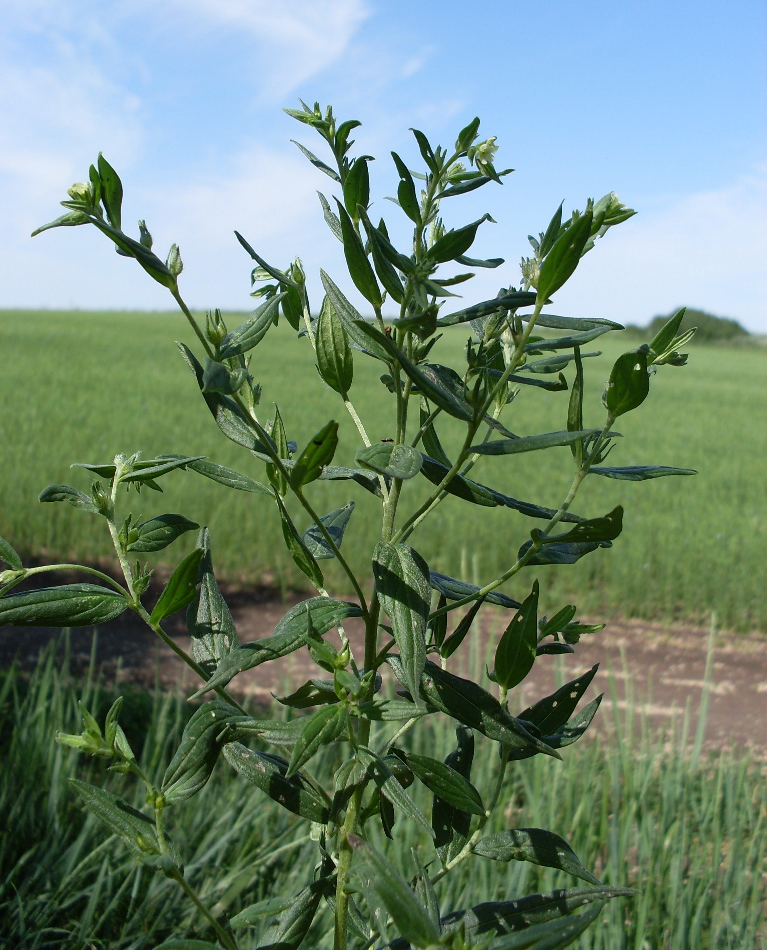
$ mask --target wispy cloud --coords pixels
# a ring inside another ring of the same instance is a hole
[[[677,306],[691,306],[736,319],[752,331],[767,332],[767,234],[767,164],[725,186],[663,202],[650,211],[641,213],[606,236],[584,261],[562,298],[584,314],[609,317],[645,325],[655,314],[667,313]]]

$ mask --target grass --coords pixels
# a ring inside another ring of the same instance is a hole
[[[693,348],[689,367],[667,368],[653,380],[651,395],[643,409],[620,419],[622,434],[610,464],[661,464],[698,469],[699,476],[636,484],[589,477],[573,509],[593,517],[621,503],[626,508],[625,530],[611,552],[599,551],[566,570],[536,569],[550,614],[577,592],[581,610],[666,620],[701,620],[714,610],[722,627],[735,630],[767,629],[767,610],[758,569],[766,550],[762,471],[767,439],[764,349]],[[68,482],[87,490],[86,473],[68,470],[72,461],[109,461],[116,452],[201,454],[264,480],[263,466],[219,434],[172,342],[177,339],[196,345],[184,319],[167,313],[0,313],[0,347],[5,356],[0,384],[0,533],[25,555],[48,559],[109,558],[108,538],[88,518],[66,505],[37,505],[36,496],[46,484]],[[188,473],[164,479],[165,497],[148,492],[132,499],[134,512],[145,516],[174,510],[211,526],[216,567],[230,583],[270,583],[284,590],[304,581],[283,548],[277,515],[267,498],[230,492]],[[413,541],[434,569],[473,581],[486,581],[507,566],[535,523],[507,509],[501,514],[449,498]],[[263,386],[264,419],[277,399],[291,439],[302,445],[331,417],[342,420],[338,464],[351,464],[360,439],[334,394],[317,381],[302,382],[314,373],[309,345],[297,345],[283,323],[256,349],[251,369]],[[477,479],[516,497],[557,507],[572,477],[567,449],[510,458],[488,458],[475,470]],[[375,537],[374,498],[347,483],[318,483],[309,492],[319,510],[329,511],[354,499],[358,506],[344,541],[347,558],[364,572]],[[358,356],[352,396],[373,441],[391,437],[386,391],[378,380],[382,366]],[[521,434],[564,428],[567,393],[541,394],[526,387],[510,410],[508,425]],[[605,356],[587,361],[586,425],[602,425],[599,395],[613,358],[637,341],[608,338],[596,341]],[[457,364],[467,331],[448,333],[441,360]],[[533,576],[520,579],[510,592],[525,595]],[[332,561],[326,573],[330,583],[344,582]],[[425,487],[418,478],[407,485],[415,500]],[[180,558],[191,536],[173,548],[170,557]],[[440,434],[449,449],[448,427],[441,423]]]
[[[493,831],[514,827],[544,827],[565,836],[586,866],[607,883],[636,887],[636,898],[611,902],[578,946],[587,950],[756,950],[764,930],[767,799],[762,765],[730,751],[709,757],[679,736],[656,735],[631,711],[620,713],[613,707],[614,736],[607,742],[587,736],[558,763],[540,756],[518,764],[511,773]],[[53,742],[55,730],[78,731],[77,695],[103,716],[114,695],[92,675],[78,686],[49,650],[29,680],[12,668],[0,682],[0,747],[5,765],[0,801],[6,831],[0,837],[0,944],[20,950],[148,950],[173,934],[206,938],[205,928],[172,881],[140,872],[119,843],[84,812],[66,779],[76,777],[109,787],[141,809],[143,796],[122,777],[108,774],[104,762],[87,760]],[[180,844],[190,883],[216,911],[231,914],[266,896],[296,894],[311,878],[315,849],[305,824],[238,779],[220,762],[204,791],[172,814],[171,836]],[[503,900],[576,883],[564,874],[522,863],[503,865],[474,858],[459,866],[439,886],[442,913],[485,900]],[[121,718],[146,771],[160,776],[191,710],[178,696],[127,692]],[[452,745],[452,730],[444,719],[434,716],[413,733],[414,750],[443,755]],[[412,875],[408,846],[418,838],[408,821],[398,821],[394,834],[404,873]],[[471,779],[481,791],[492,785],[496,763],[494,748],[479,756]],[[325,907],[306,946],[327,950],[329,910]],[[255,932],[244,935],[243,948],[256,947]],[[158,740],[143,744],[148,732]],[[339,762],[325,761],[326,771]]]

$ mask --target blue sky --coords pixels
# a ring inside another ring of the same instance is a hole
[[[415,168],[418,157],[409,127],[421,128],[434,143],[452,144],[459,129],[479,114],[483,136],[497,135],[497,166],[515,168],[502,187],[489,186],[444,210],[448,226],[459,226],[489,210],[498,224],[484,224],[472,254],[505,257],[508,264],[463,286],[470,303],[518,280],[518,260],[527,251],[526,235],[543,229],[561,200],[568,210],[612,190],[640,213],[599,243],[557,299],[558,312],[642,324],[683,304],[736,318],[751,330],[767,333],[767,10],[759,0],[646,0],[630,3],[602,0],[484,0],[482,4],[355,0],[5,0],[0,31],[0,166],[4,199],[4,252],[0,261],[0,307],[167,309],[172,300],[132,262],[119,258],[92,228],[60,229],[29,240],[33,228],[57,216],[68,185],[83,179],[100,149],[120,173],[125,186],[124,222],[146,218],[160,253],[176,240],[185,261],[181,292],[194,308],[248,309],[250,263],[231,235],[236,227],[266,259],[283,268],[298,255],[311,276],[323,267],[338,278],[343,266],[340,246],[324,225],[315,191],[333,192],[331,182],[308,164],[288,140],[295,137],[319,152],[321,141],[281,112],[301,99],[333,104],[337,116],[364,122],[355,135],[359,152],[378,156],[371,168],[376,209],[398,235],[397,209],[384,200],[397,183],[389,151],[394,148]]]

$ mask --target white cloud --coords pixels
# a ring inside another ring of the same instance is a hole
[[[665,201],[649,211],[641,213],[606,236],[586,258],[558,302],[583,315],[603,316],[645,325],[655,314],[664,314],[679,306],[689,306],[736,319],[753,332],[767,333],[767,190],[767,165],[763,165],[724,187]]]
[[[276,3],[271,0],[171,0],[164,5],[163,18],[172,19],[174,32],[183,29],[198,36],[205,30],[217,27],[224,30],[250,33],[256,45],[252,59],[253,68],[259,76],[263,93],[270,97],[281,97],[299,88],[302,83],[321,72],[338,60],[347,49],[357,31],[372,12],[366,0],[293,0],[289,3]],[[158,12],[156,4],[138,0],[136,6],[151,6],[154,15]]]

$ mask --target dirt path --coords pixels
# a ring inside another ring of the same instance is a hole
[[[694,736],[704,692],[709,633],[703,629],[678,625],[666,626],[638,621],[613,621],[601,633],[581,640],[572,656],[539,658],[532,673],[512,699],[511,710],[516,712],[598,663],[600,667],[584,702],[601,692],[606,694],[598,721],[607,729],[612,718],[611,687],[616,692],[618,713],[623,714],[630,703],[647,713],[654,724],[661,728],[681,730],[687,709],[690,742]],[[721,750],[747,746],[760,757],[767,756],[767,637],[716,633],[710,665],[704,748]],[[159,681],[163,687],[178,687],[190,693],[196,686],[194,674],[146,629],[126,614],[98,630],[96,659],[108,679],[151,685]],[[293,688],[319,671],[302,652],[240,675],[233,685],[238,691],[266,704],[272,694]],[[286,609],[300,598],[284,603],[267,591],[227,594],[241,643],[269,636]],[[0,667],[6,668],[16,657],[25,669],[33,666],[41,649],[60,634],[56,630],[0,627]],[[74,673],[87,669],[94,637],[91,628],[72,630],[70,663]],[[501,631],[502,613],[485,610],[491,621],[483,627],[484,643],[496,641]],[[186,651],[190,643],[180,615],[170,620],[169,632]],[[460,647],[467,664],[473,649],[466,642]],[[478,667],[485,658],[474,647],[472,662]],[[359,642],[359,630],[349,630],[353,642]]]

